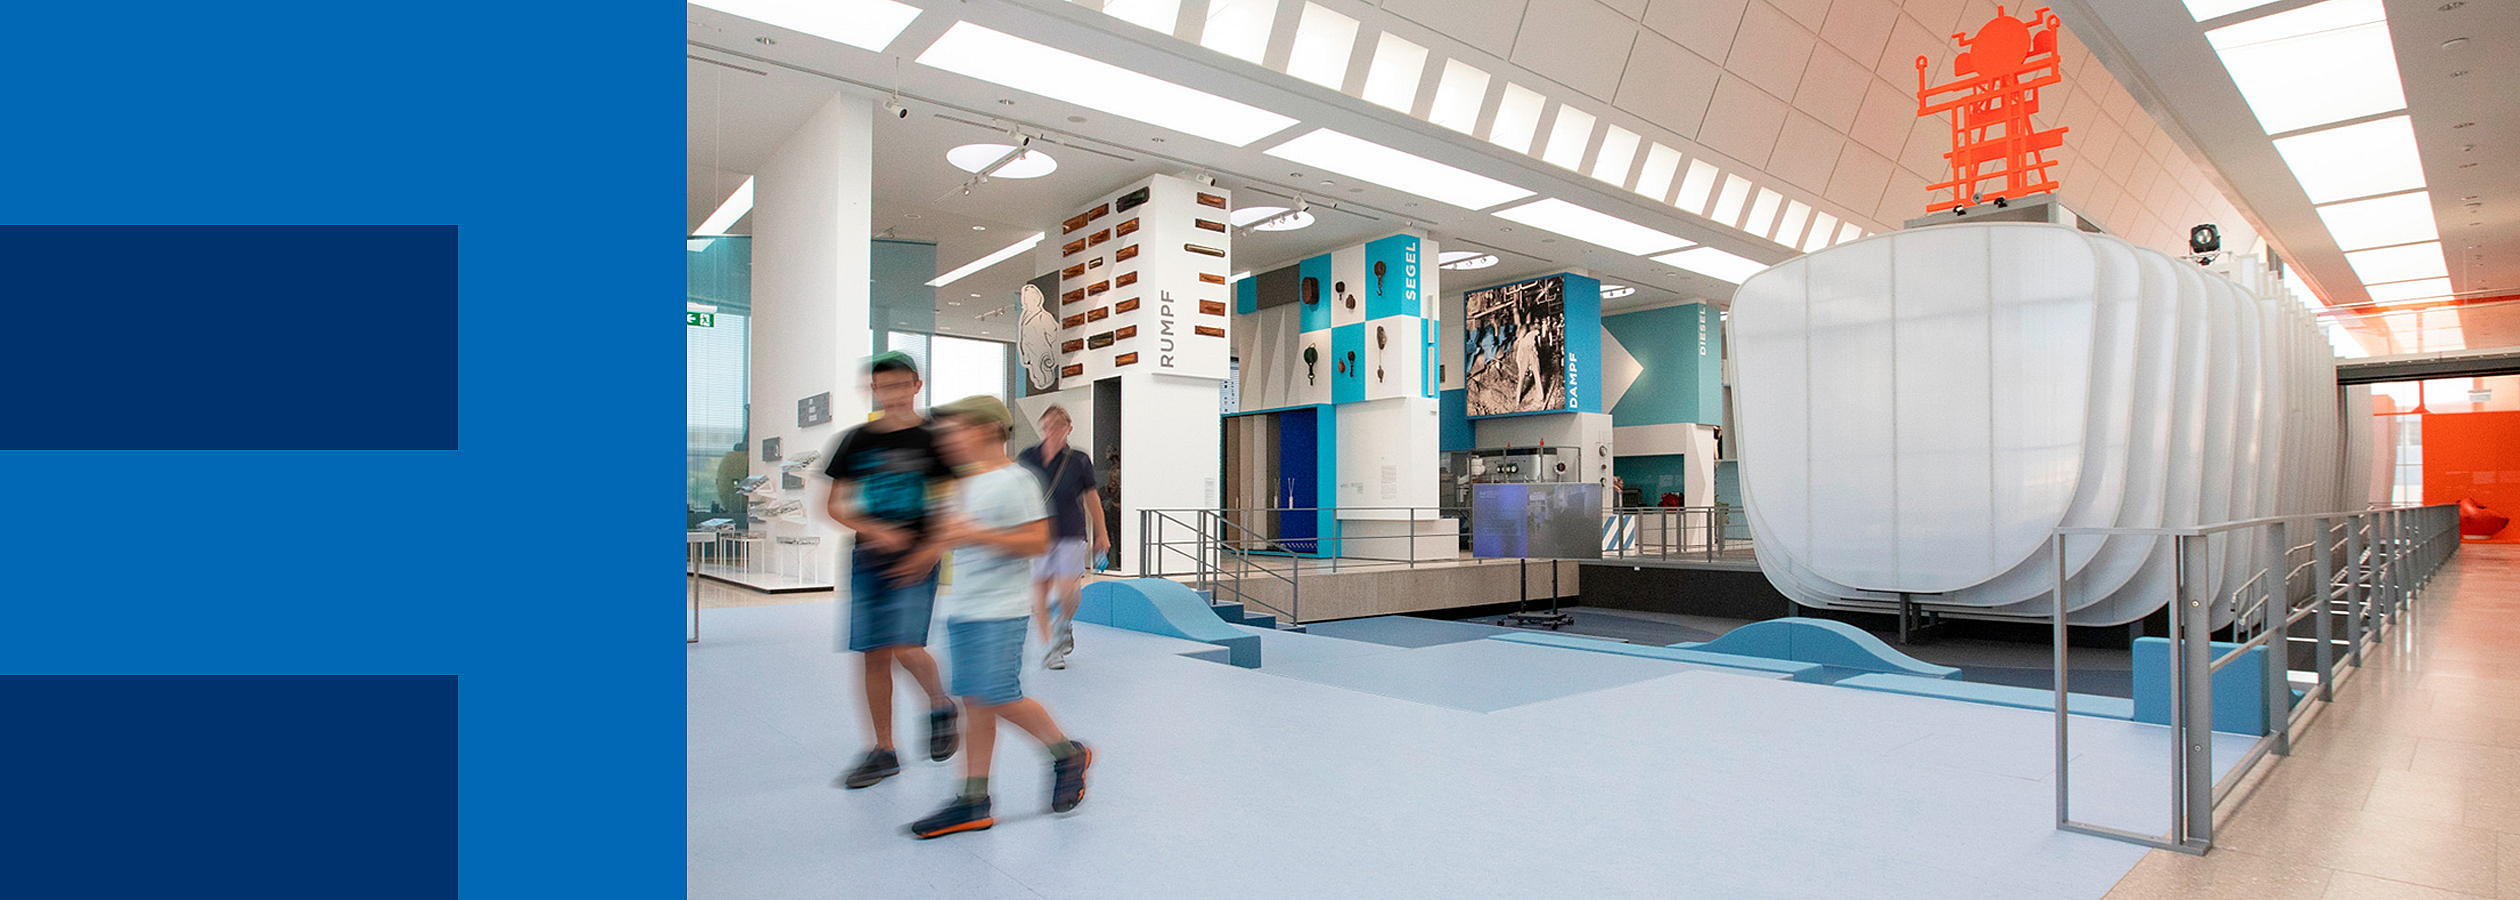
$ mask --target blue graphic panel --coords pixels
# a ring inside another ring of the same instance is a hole
[[[1620,426],[1683,423],[1721,425],[1721,341],[1718,313],[1706,304],[1686,304],[1605,317],[1603,327],[1639,364],[1642,372],[1610,411]]]
[[[1376,319],[1396,315],[1420,315],[1420,295],[1422,242],[1414,236],[1401,233],[1367,243],[1367,319]]]
[[[1337,327],[1332,330],[1332,398],[1335,403],[1359,402],[1365,399],[1366,382],[1362,376],[1368,358],[1365,352],[1367,327],[1360,323]]]
[[[1474,430],[1467,414],[1466,390],[1452,389],[1439,392],[1439,433],[1440,449],[1446,451],[1474,449],[1475,445]]]
[[[1234,282],[1235,309],[1238,314],[1251,314],[1257,311],[1258,279],[1253,277],[1246,277]]]
[[[1565,375],[1570,411],[1601,413],[1606,379],[1602,362],[1600,281],[1589,276],[1565,275]]]
[[[1301,330],[1307,332],[1323,330],[1331,327],[1333,292],[1332,262],[1330,255],[1325,254],[1303,260],[1299,265],[1299,289],[1304,291],[1298,301],[1301,305]],[[1312,286],[1310,290],[1303,290],[1306,283]]]

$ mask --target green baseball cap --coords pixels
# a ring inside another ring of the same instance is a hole
[[[1004,428],[1013,425],[1011,413],[1005,404],[997,398],[989,395],[974,395],[937,406],[930,413],[935,418],[954,417],[967,418]]]

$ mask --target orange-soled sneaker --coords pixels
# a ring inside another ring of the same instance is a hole
[[[1072,811],[1082,801],[1085,791],[1085,772],[1092,762],[1092,752],[1081,743],[1071,740],[1072,752],[1068,759],[1053,762],[1053,790],[1051,806],[1053,813],[1065,813]]]
[[[988,797],[966,797],[958,796],[936,813],[920,820],[910,826],[911,833],[918,838],[924,840],[967,831],[986,830],[994,825]]]

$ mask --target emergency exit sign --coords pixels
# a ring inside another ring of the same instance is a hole
[[[687,327],[714,327],[714,313],[687,312]]]

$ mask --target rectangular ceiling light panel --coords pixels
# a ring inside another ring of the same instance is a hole
[[[1866,235],[1864,231],[1853,222],[1843,222],[1832,245],[1839,244],[1858,239]]]
[[[1076,105],[1240,147],[1296,124],[1293,118],[969,23],[959,22],[917,58],[921,64]]]
[[[1593,178],[1617,186],[1624,186],[1635,158],[1640,139],[1637,134],[1617,126],[1608,126],[1590,174]]]
[[[1767,265],[1712,247],[1699,247],[1654,257],[1656,261],[1699,274],[1720,279],[1733,284],[1740,284],[1752,275],[1765,269]]]
[[[2427,185],[2409,117],[2399,116],[2278,139],[2273,143],[2313,203],[2326,203],[2422,188]]]
[[[1265,151],[1270,155],[1471,210],[1477,210],[1532,196],[1533,191],[1325,128],[1318,129]]]
[[[1107,0],[1102,11],[1107,15],[1168,35],[1174,34],[1178,26],[1180,0]]]
[[[1597,121],[1595,116],[1562,104],[1559,109],[1542,158],[1546,162],[1571,170],[1579,170],[1585,153],[1589,146],[1593,127]]]
[[[696,235],[723,235],[753,207],[754,178],[749,177],[692,233]]]
[[[1381,36],[1370,66],[1362,97],[1369,102],[1405,113],[1411,113],[1427,58],[1427,49],[1387,32]]]
[[[1358,29],[1358,21],[1313,3],[1307,3],[1301,17],[1286,74],[1336,90],[1344,90],[1344,84]]]
[[[1490,129],[1488,141],[1519,153],[1529,154],[1536,133],[1538,120],[1545,106],[1545,98],[1538,93],[1509,82],[1505,87],[1497,115]]]
[[[882,52],[922,12],[918,8],[890,0],[690,0],[695,5],[871,51]]]
[[[1694,242],[1556,198],[1546,198],[1528,204],[1493,212],[1500,218],[1618,251],[1641,256],[1691,246]]]
[[[2428,190],[2334,204],[2318,207],[2318,211],[2341,250],[2348,251],[2436,240],[2439,235]]]
[[[1455,59],[1446,62],[1428,118],[1431,123],[1465,134],[1474,134],[1489,82],[1489,74]]]
[[[2361,280],[2368,285],[2433,278],[2447,278],[2446,266],[2439,241],[2346,253],[2347,260]]]
[[[1703,215],[1709,198],[1718,182],[1720,171],[1716,166],[1701,159],[1690,160],[1687,173],[1672,204],[1676,207],[1693,215]]]
[[[1832,233],[1839,225],[1837,218],[1832,214],[1816,211],[1810,232],[1804,240],[1800,249],[1808,253],[1829,246],[1831,242]]]
[[[1647,152],[1634,192],[1661,202],[1668,198],[1682,158],[1680,151],[1655,142]]]
[[[1277,0],[1210,0],[1207,16],[1201,35],[1200,43],[1207,48],[1256,64],[1263,61],[1276,14]]]
[[[1047,233],[1036,233],[1031,236],[942,275],[926,284],[932,287],[942,287],[1008,259],[1028,251],[1041,242]]]
[[[2379,0],[2328,0],[2320,3],[2227,26],[2205,34],[2266,133],[2275,134],[2406,108],[2385,14]]]
[[[2385,304],[2444,298],[2452,293],[2451,282],[2445,277],[2367,286],[2367,290],[2371,300],[2375,303]]]
[[[1811,211],[1807,204],[1800,201],[1791,201],[1787,205],[1772,234],[1767,235],[1772,240],[1790,248],[1796,246],[1808,221]]]
[[[1751,234],[1764,235],[1771,230],[1775,217],[1783,202],[1782,195],[1771,189],[1762,188],[1758,191],[1749,214],[1740,227]]]
[[[1750,181],[1738,175],[1728,175],[1709,218],[1728,226],[1737,225],[1750,193]]]

